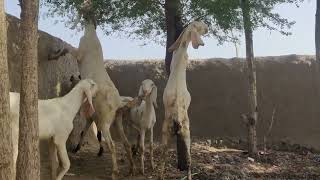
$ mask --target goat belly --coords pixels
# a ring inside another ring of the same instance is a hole
[[[39,137],[41,140],[50,138],[51,136],[52,138],[52,132],[53,130],[52,131],[53,126],[52,125],[48,123],[48,121],[42,119],[41,120],[39,115],[39,117]]]
[[[39,138],[42,140],[48,139],[52,137],[53,135],[53,131],[50,125],[49,127],[44,125],[40,122],[39,123]]]

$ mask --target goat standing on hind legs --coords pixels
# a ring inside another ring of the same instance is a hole
[[[187,147],[188,161],[187,159],[188,167],[188,180],[192,180],[191,173],[191,161],[190,146],[191,142],[190,135],[189,123],[188,110],[191,100],[191,96],[187,89],[186,78],[186,69],[188,61],[188,57],[187,50],[189,43],[192,42],[193,48],[197,49],[200,45],[203,46],[204,44],[200,36],[206,34],[208,31],[208,26],[202,22],[194,21],[187,26],[173,45],[168,50],[173,51],[173,55],[171,64],[170,69],[171,72],[163,95],[163,99],[165,111],[165,117],[162,128],[162,141],[161,150],[162,150],[160,159],[161,161],[160,166],[160,170],[159,179],[164,179],[164,171],[170,137],[174,134],[179,134],[183,137],[185,144]],[[174,124],[178,125],[179,129],[174,129]]]
[[[122,109],[130,106],[132,102],[127,103],[123,103],[117,89],[107,73],[106,69],[104,67],[102,48],[96,32],[96,22],[94,16],[94,9],[90,0],[85,0],[79,12],[85,20],[85,29],[84,36],[80,39],[79,48],[77,49],[72,48],[60,51],[64,53],[69,53],[77,59],[81,77],[84,78],[89,78],[93,80],[97,83],[99,88],[96,97],[92,100],[96,111],[92,118],[88,119],[86,128],[81,134],[81,139],[83,139],[92,122],[95,122],[98,132],[101,132],[109,150],[112,158],[112,179],[116,180],[119,173],[117,162],[115,145],[111,137],[110,128],[113,122],[116,124],[122,141],[125,147],[130,164],[131,169],[131,173],[135,173],[135,167],[132,156],[130,145],[124,133],[122,122]],[[101,141],[100,146],[102,146]],[[79,146],[80,149],[81,144]]]

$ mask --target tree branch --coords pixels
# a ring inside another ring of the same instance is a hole
[[[19,4],[18,4],[20,7],[21,9],[23,2],[23,0],[19,0]]]

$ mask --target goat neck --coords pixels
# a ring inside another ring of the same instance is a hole
[[[81,84],[76,85],[71,91],[62,98],[59,98],[60,102],[61,103],[63,103],[67,106],[63,107],[72,115],[73,118],[76,115],[79,110],[81,105],[82,105],[84,93],[80,88],[82,87],[78,86]],[[69,104],[72,103],[72,105]]]
[[[153,107],[153,104],[150,93],[145,99],[145,107],[144,112],[149,113],[151,112],[151,108]]]
[[[93,34],[96,34],[96,29],[94,24],[90,22],[87,22],[85,25],[85,30],[84,34],[85,36],[89,36]]]
[[[176,50],[173,53],[172,61],[170,67],[171,72],[170,73],[170,77],[176,77],[180,79],[182,78],[182,80],[186,80],[186,70],[188,62],[188,57],[187,50],[189,42],[187,42],[185,46],[181,46]]]

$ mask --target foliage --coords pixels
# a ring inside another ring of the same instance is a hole
[[[136,38],[144,40],[152,40],[158,42],[163,42],[166,36],[165,13],[165,0],[92,0],[96,15],[97,23],[106,34],[115,33],[119,33],[123,35],[127,35],[132,38]],[[242,32],[243,26],[240,4],[240,0],[181,0],[181,8],[182,20],[185,25],[194,20],[203,20],[209,25],[210,29],[209,35],[218,39],[219,43],[227,41],[237,41],[239,36]],[[253,29],[264,28],[273,31],[277,31],[284,35],[291,35],[288,31],[295,22],[281,17],[278,12],[274,12],[274,8],[278,5],[286,3],[291,3],[297,5],[304,0],[252,0],[249,2],[251,11],[251,21]],[[81,0],[44,0],[43,4],[49,8],[48,16],[56,16],[67,17],[67,24],[72,25],[76,18],[77,10],[83,1]]]

